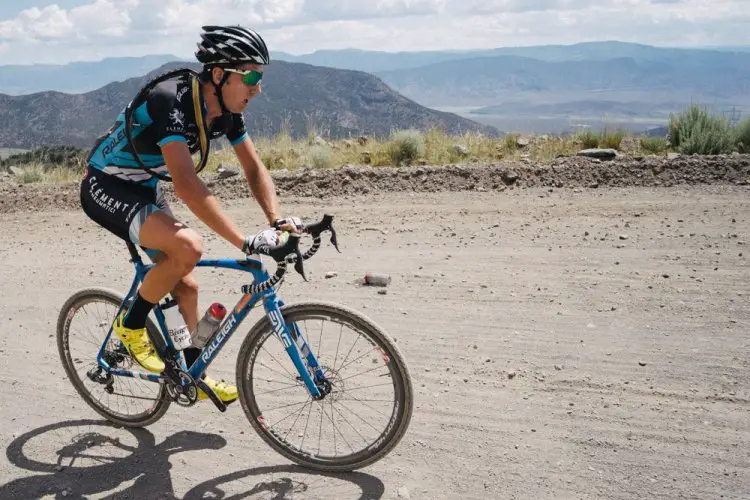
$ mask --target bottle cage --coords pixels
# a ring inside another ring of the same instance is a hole
[[[199,131],[199,135],[201,155],[199,163],[196,167],[196,173],[201,171],[205,167],[209,154],[210,144],[207,138],[205,119],[200,99],[200,81],[198,77],[198,73],[191,69],[187,68],[181,68],[164,74],[156,78],[143,87],[137,95],[130,101],[125,110],[125,131],[126,137],[132,149],[133,155],[136,161],[140,167],[147,171],[153,176],[163,181],[172,182],[171,176],[160,173],[145,164],[139,156],[132,138],[133,117],[136,107],[136,103],[158,84],[170,78],[187,74],[191,76],[190,80],[195,116]]]

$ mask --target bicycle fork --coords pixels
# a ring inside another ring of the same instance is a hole
[[[274,335],[281,341],[299,374],[298,380],[303,382],[314,400],[320,400],[330,393],[332,388],[331,384],[327,379],[318,361],[314,355],[301,331],[296,323],[287,324],[279,310],[285,303],[272,295],[265,297],[264,306],[271,322]]]

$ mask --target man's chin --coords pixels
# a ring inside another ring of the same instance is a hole
[[[249,103],[250,99],[246,99],[246,100],[240,102],[233,111],[235,113],[242,113],[246,108]]]
[[[247,105],[243,102],[244,103],[237,104],[233,106],[227,106],[227,109],[229,113],[234,114],[238,114],[242,113],[245,109]]]

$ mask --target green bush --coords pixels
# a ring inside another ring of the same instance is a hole
[[[725,154],[731,152],[733,140],[732,133],[726,120],[712,115],[706,110],[694,104],[688,109],[676,116],[670,116],[668,138],[671,145],[685,155],[698,154],[706,155],[715,154]]]
[[[591,130],[585,130],[587,131],[581,132],[577,135],[577,139],[581,141],[583,148],[588,149],[595,148],[599,147],[600,136]]]
[[[614,149],[619,150],[622,142],[625,136],[625,132],[622,130],[611,130],[606,128],[602,131],[601,136],[599,143],[601,147]]]
[[[322,145],[315,145],[310,148],[309,155],[310,162],[314,168],[329,168],[333,166],[333,154],[330,147]]]
[[[653,154],[657,154],[666,151],[668,144],[666,139],[657,137],[652,137],[644,136],[640,138],[640,146],[643,151],[648,152]]]
[[[519,135],[517,134],[506,134],[504,140],[505,138],[505,145],[506,149],[512,152],[516,150],[520,147],[518,143]]]
[[[411,129],[396,131],[392,133],[389,151],[389,156],[392,162],[396,165],[403,163],[410,164],[425,154],[425,142],[423,134],[418,130]]]
[[[746,119],[737,126],[734,131],[734,143],[740,153],[750,153],[750,118]]]
[[[19,178],[20,182],[24,184],[34,183],[42,181],[44,172],[43,166],[37,164],[33,164],[23,168],[21,176]]]
[[[0,161],[0,167],[14,165],[18,166],[26,164],[38,164],[52,166],[58,166],[78,168],[85,166],[87,161],[88,151],[79,148],[68,146],[45,146],[22,153],[12,155],[5,159]]]

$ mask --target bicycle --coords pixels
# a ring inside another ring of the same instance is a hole
[[[277,290],[284,278],[289,264],[306,280],[303,263],[320,249],[322,232],[329,231],[331,244],[339,251],[331,216],[326,214],[320,222],[305,226],[303,233],[313,238],[312,246],[303,253],[298,246],[302,235],[290,235],[284,243],[260,251],[276,262],[276,272],[271,276],[260,258],[247,256],[243,259],[201,259],[196,266],[219,268],[248,272],[253,275],[253,283],[241,286],[242,296],[211,336],[194,363],[187,367],[183,353],[175,348],[168,332],[160,302],[153,309],[157,324],[149,317],[147,331],[166,367],[161,374],[139,371],[136,364],[112,330],[114,319],[133,297],[139,285],[154,264],[144,264],[135,245],[127,242],[135,272],[131,287],[125,296],[107,288],[87,288],[74,293],[62,306],[57,325],[58,350],[65,370],[76,390],[89,406],[109,421],[128,427],[140,427],[152,424],[162,417],[172,403],[187,407],[196,405],[200,388],[222,413],[227,407],[200,378],[257,303],[262,303],[266,312],[249,331],[242,344],[236,362],[236,382],[243,411],[257,434],[277,452],[302,466],[325,471],[349,471],[367,466],[383,458],[398,444],[408,428],[413,410],[413,389],[408,367],[391,337],[369,318],[341,305],[324,302],[309,302],[287,305],[277,295]],[[87,342],[97,348],[96,363],[85,364],[84,358],[71,356],[71,333],[78,330],[71,328],[89,317],[93,304],[102,304],[115,310],[97,318],[94,328],[107,330],[102,340],[89,329]],[[314,412],[313,426],[318,426],[316,449],[314,440],[305,442]],[[354,343],[342,342],[344,327],[357,334]],[[322,336],[329,322],[338,330],[338,337]],[[335,354],[321,357],[322,348],[335,346]],[[375,426],[365,421],[363,416],[375,415],[380,422]],[[272,388],[261,392],[255,385],[266,381]],[[369,428],[356,427],[349,419],[366,422]],[[320,328],[308,329],[308,322],[320,321]],[[346,434],[336,427],[337,421],[348,426]],[[347,368],[363,366],[359,371],[343,373]],[[314,336],[319,336],[316,347],[307,341]],[[271,355],[266,365],[258,356]],[[77,365],[84,365],[85,376],[80,375]],[[348,406],[356,403],[361,411],[354,411]],[[342,450],[350,449],[346,454],[339,455],[339,440]],[[144,408],[131,411],[143,400]],[[361,396],[366,388],[375,394]],[[357,450],[350,442],[347,435],[357,443]],[[333,440],[323,446],[324,436]],[[118,396],[129,398],[120,404]],[[392,391],[391,400],[383,393]],[[279,420],[269,421],[281,412]],[[135,383],[139,394],[132,392]],[[272,336],[278,340],[266,343]]]

